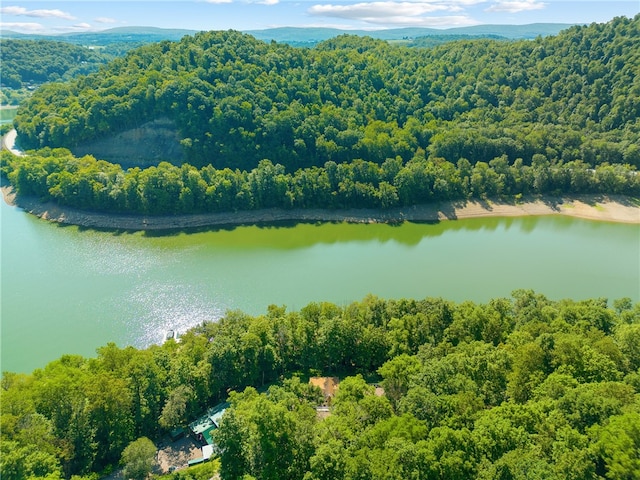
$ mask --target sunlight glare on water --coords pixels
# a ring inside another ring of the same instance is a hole
[[[483,302],[496,297],[509,297],[513,289],[529,288],[555,299],[605,297],[611,300],[627,296],[640,302],[640,230],[637,225],[608,224],[555,217],[511,219],[472,219],[436,224],[370,225],[330,224],[303,224],[294,226],[246,227],[164,235],[95,231],[54,225],[2,204],[2,317],[1,358],[3,371],[30,371],[68,352],[92,357],[98,347],[110,342],[141,347],[162,341],[168,330],[183,331],[204,321],[216,321],[229,310],[241,310],[253,316],[265,313],[269,304],[286,306],[289,311],[298,310],[311,302],[329,301],[342,306],[371,294],[384,298],[412,298],[441,297],[457,302],[468,300]]]
[[[181,333],[205,321],[215,321],[223,316],[224,311],[217,306],[216,300],[197,290],[193,285],[185,284],[170,284],[158,282],[144,283],[137,287],[128,298],[126,303],[128,311],[139,312],[139,316],[129,318],[127,328],[131,332],[140,332],[132,340],[133,346],[144,347],[154,343],[159,343],[163,341],[167,332],[171,330]]]

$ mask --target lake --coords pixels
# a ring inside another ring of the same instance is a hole
[[[4,108],[0,108],[0,125],[13,122],[14,117],[15,118],[17,110],[17,106],[13,107],[5,106]]]
[[[342,306],[371,293],[383,298],[439,296],[456,301],[470,300],[483,302],[521,288],[533,289],[554,299],[599,297],[640,299],[640,228],[636,225],[605,223],[558,217],[491,218],[450,221],[434,224],[300,224],[295,226],[247,227],[165,235],[95,231],[48,223],[1,202],[1,292],[1,370],[28,372],[68,352],[93,356],[96,348],[109,342],[140,347],[160,342],[168,329],[184,330],[203,321],[219,319],[229,309],[239,309],[254,315],[265,313],[269,304],[284,305],[294,311],[313,301],[330,301]]]

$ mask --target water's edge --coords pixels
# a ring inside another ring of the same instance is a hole
[[[2,190],[3,199],[7,204],[16,206],[40,218],[63,224],[80,226],[87,228],[137,231],[146,230],[177,230],[221,226],[266,224],[282,222],[328,222],[373,223],[434,222],[467,218],[488,217],[512,217],[552,215],[556,214],[585,219],[621,223],[640,224],[640,202],[632,198],[621,196],[586,195],[571,197],[551,197],[527,198],[518,203],[507,203],[499,200],[443,202],[383,210],[363,209],[328,210],[322,209],[267,209],[231,212],[153,216],[100,213],[60,206],[52,202],[40,202],[36,197],[17,196],[10,185],[3,184]]]

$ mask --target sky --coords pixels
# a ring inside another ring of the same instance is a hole
[[[259,30],[277,27],[327,27],[368,30],[409,27],[449,28],[484,24],[579,23],[606,22],[617,16],[633,17],[640,12],[640,0],[609,1],[605,0],[321,0],[151,0],[126,1],[82,0],[68,1],[0,0],[0,29],[29,33],[55,34],[60,33],[98,31],[116,27],[147,26],[196,30]]]

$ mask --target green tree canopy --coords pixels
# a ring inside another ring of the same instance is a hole
[[[145,437],[141,437],[131,443],[123,450],[121,462],[124,466],[123,474],[125,478],[137,480],[142,480],[146,478],[152,469],[156,453],[156,447],[152,441]]]

